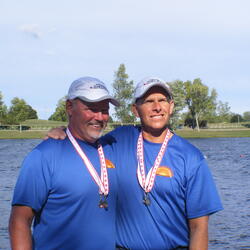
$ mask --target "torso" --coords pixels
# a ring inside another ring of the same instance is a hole
[[[187,222],[189,215],[189,211],[187,211],[187,202],[191,204],[195,198],[190,197],[190,201],[187,201],[188,181],[204,159],[200,152],[185,140],[175,135],[170,139],[166,151],[155,179],[155,183],[152,190],[149,195],[151,202],[150,206],[145,206],[142,201],[144,193],[137,180],[137,163],[136,150],[137,140],[140,132],[140,128],[131,126],[120,128],[110,134],[118,141],[114,146],[114,150],[116,157],[117,169],[119,186],[117,228],[117,240],[118,244],[131,249],[171,249],[177,246],[187,246],[189,242],[189,234]],[[144,156],[146,172],[151,168],[160,149],[162,143],[154,143],[144,140]],[[212,209],[219,209],[219,206],[210,204]],[[197,211],[197,213],[208,213],[205,211]],[[211,191],[211,195],[215,194]]]
[[[18,194],[19,198],[15,201],[21,204],[29,192],[30,199],[35,201],[29,205],[33,207],[41,214],[36,219],[34,227],[34,238],[37,249],[48,249],[51,245],[51,249],[97,249],[104,248],[108,250],[114,248],[115,224],[116,192],[116,178],[115,169],[108,169],[109,180],[110,184],[110,192],[108,197],[109,209],[105,210],[98,207],[99,201],[99,188],[93,180],[81,159],[67,138],[62,141],[50,140],[41,144],[31,153],[29,163],[31,161],[35,172],[29,170],[29,164],[25,164],[27,170],[23,172],[27,179],[34,180],[25,186],[21,185],[19,191],[23,190],[23,198]],[[78,140],[78,142],[88,156],[96,170],[100,175],[100,163],[96,148],[84,142]],[[108,148],[104,148],[107,157],[111,160],[110,153]],[[28,190],[35,190],[30,193]],[[102,228],[105,224],[105,230]]]

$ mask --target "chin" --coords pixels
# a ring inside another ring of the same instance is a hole
[[[167,124],[166,123],[162,124],[164,123],[153,123],[155,124],[151,124],[151,128],[161,130],[161,129],[165,129],[167,126]]]
[[[89,133],[89,137],[93,138],[95,140],[99,139],[103,134],[104,130],[102,130],[98,132],[91,132]]]
[[[147,128],[146,130],[151,131],[153,133],[161,133],[166,130],[167,126],[166,125],[162,126],[163,125],[159,126],[152,126]]]

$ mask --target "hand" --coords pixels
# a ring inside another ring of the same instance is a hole
[[[66,134],[64,130],[66,127],[64,126],[60,126],[62,127],[54,128],[50,129],[46,135],[43,139],[46,140],[49,138],[57,139],[61,139],[62,140],[66,138]]]

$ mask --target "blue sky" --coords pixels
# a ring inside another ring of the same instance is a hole
[[[5,105],[10,106],[11,100],[15,97],[22,98],[37,111],[40,119],[46,119],[54,112],[58,100],[65,95],[72,81],[82,76],[91,76],[96,77],[104,81],[110,89],[114,78],[114,73],[121,63],[125,64],[130,79],[136,83],[144,77],[154,75],[169,81],[178,79],[184,81],[199,78],[211,89],[215,88],[218,94],[218,100],[229,103],[232,112],[241,113],[250,110],[250,1],[246,0],[179,0],[174,1],[164,0],[115,0],[97,1],[73,0],[69,1],[61,0],[45,0],[41,1],[23,0],[0,0],[0,90],[3,94]]]

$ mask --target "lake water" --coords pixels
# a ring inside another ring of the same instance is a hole
[[[224,210],[211,216],[209,223],[209,249],[214,250],[232,249],[233,250],[250,249],[250,138],[213,138],[211,139],[189,139],[192,143],[201,149],[207,159],[223,202]],[[11,203],[12,194],[13,190],[21,163],[25,155],[36,145],[41,141],[39,140],[0,140],[0,250],[10,249],[7,229]]]

